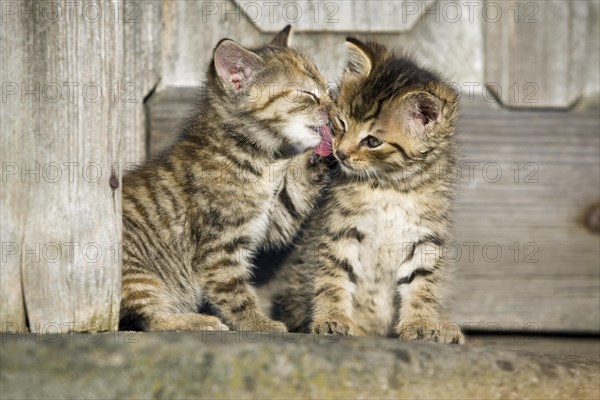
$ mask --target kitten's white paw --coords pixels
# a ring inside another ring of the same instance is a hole
[[[204,316],[204,321],[201,323],[200,328],[201,330],[210,331],[228,331],[230,330],[228,326],[222,322],[219,318],[211,316]]]

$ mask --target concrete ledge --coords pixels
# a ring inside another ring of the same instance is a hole
[[[543,355],[479,347],[416,343],[404,343],[396,339],[332,337],[293,334],[281,335],[258,334],[249,332],[145,333],[114,332],[101,334],[39,335],[3,335],[0,350],[0,398],[5,399],[59,398],[84,399],[162,398],[168,399],[201,398],[441,398],[481,399],[532,398],[542,399],[557,398],[598,399],[600,395],[600,363],[580,358]]]

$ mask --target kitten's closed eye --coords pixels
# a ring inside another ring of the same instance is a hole
[[[299,91],[302,95],[310,97],[316,104],[320,104],[320,100],[318,96],[317,95],[313,93],[308,91],[301,90]]]
[[[347,130],[347,126],[344,120],[338,117],[335,118],[335,119],[337,127],[339,128],[341,134],[347,133],[346,132]]]

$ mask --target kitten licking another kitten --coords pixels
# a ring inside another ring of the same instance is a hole
[[[261,311],[257,297],[249,282],[252,270],[251,261],[255,252],[264,248],[282,247],[290,243],[311,211],[325,180],[326,163],[314,157],[312,147],[318,147],[329,132],[327,111],[331,104],[325,80],[308,57],[288,46],[289,25],[269,45],[249,50],[227,38],[216,45],[207,75],[207,94],[198,105],[196,114],[189,120],[176,144],[164,154],[125,176],[123,188],[123,260],[120,328],[143,330],[182,330],[229,329],[260,331],[286,331],[285,324],[270,319]],[[205,303],[217,310],[218,317],[197,312]],[[293,152],[303,152],[293,158]]]
[[[420,67],[409,58],[396,54],[379,44],[348,39],[349,62],[343,74],[331,118],[334,125],[333,151],[341,172],[332,177],[325,200],[313,214],[293,251],[277,275],[275,302],[278,317],[292,330],[322,334],[396,336],[406,340],[422,340],[462,344],[464,340],[458,325],[444,323],[439,319],[440,287],[446,268],[442,247],[450,240],[450,221],[454,188],[452,181],[455,158],[454,127],[458,114],[457,93],[436,74]]]

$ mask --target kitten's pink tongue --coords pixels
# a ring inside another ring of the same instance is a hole
[[[314,152],[322,157],[326,157],[332,154],[332,134],[329,126],[326,124],[319,127],[319,131],[321,135],[321,141],[318,146],[314,148]]]

